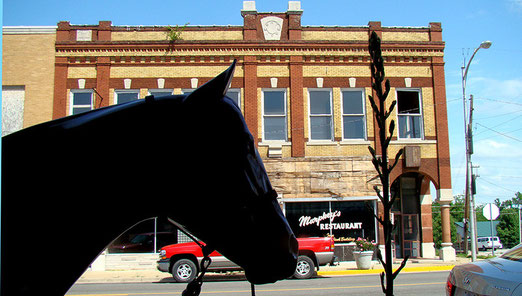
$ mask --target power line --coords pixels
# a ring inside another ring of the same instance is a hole
[[[481,177],[480,180],[485,182],[489,184],[499,188],[513,193],[517,193],[518,191],[510,189],[507,188],[499,185],[495,183],[491,182],[486,179],[483,178],[485,177]]]
[[[502,125],[515,120],[518,119],[520,119],[520,117],[516,116],[508,120],[502,122],[492,127],[492,128],[496,128]],[[484,131],[480,132],[474,135],[476,136],[482,133],[484,133]],[[477,124],[479,124],[478,122]]]
[[[505,175],[501,175],[496,177],[507,178],[515,178],[519,179],[517,178],[522,178],[522,176],[513,176]]]
[[[491,136],[484,138],[476,140],[474,141],[476,142],[485,140],[495,137],[496,135],[492,136]],[[515,130],[508,132],[511,133],[516,132],[520,130],[522,130],[522,126],[521,128],[519,128]]]
[[[508,135],[504,133],[500,132],[485,126],[479,123],[476,124],[479,125],[489,130],[505,137],[509,138],[518,142],[522,142],[522,140],[516,138]]]
[[[522,112],[522,110],[515,110],[517,111],[513,111],[506,113],[496,115],[492,115],[490,116],[477,118],[476,120],[483,120],[499,117],[513,114]]]
[[[520,106],[522,106],[522,104],[520,103],[513,102],[509,101],[500,100],[496,99],[480,98],[478,98],[476,99],[490,101],[501,103],[513,105]]]

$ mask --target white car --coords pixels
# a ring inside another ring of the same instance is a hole
[[[503,254],[499,257],[493,259],[478,261],[473,263],[455,266],[450,273],[447,280],[446,291],[446,296],[475,296],[484,295],[507,296],[522,296],[522,244],[519,245]]]
[[[493,237],[479,237],[477,241],[477,248],[481,250],[492,249],[493,247],[496,249],[502,249],[503,247],[502,243],[500,241],[499,237],[495,236]]]

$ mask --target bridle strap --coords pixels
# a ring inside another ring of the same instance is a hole
[[[208,245],[204,245],[200,242],[191,234],[180,224],[173,220],[169,218],[167,219],[187,236],[195,242],[202,250],[203,256],[204,256],[200,264],[200,271],[199,275],[190,282],[182,293],[182,296],[196,296],[200,295],[201,289],[203,282],[203,278],[206,272],[212,261],[209,255],[215,250]]]
[[[186,289],[182,292],[182,296],[196,296],[200,295],[201,289],[201,287],[203,283],[203,278],[208,268],[212,261],[210,257],[209,256],[214,250],[209,247],[205,246],[202,249],[204,256],[204,257],[201,262],[200,266],[200,270],[201,270],[199,274],[193,281],[188,284]]]

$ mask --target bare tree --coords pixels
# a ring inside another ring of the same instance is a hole
[[[380,150],[378,152],[370,146],[368,148],[373,157],[372,162],[378,173],[382,186],[382,191],[376,184],[374,188],[383,206],[383,217],[375,216],[383,228],[385,243],[385,259],[384,261],[379,248],[377,254],[379,260],[383,266],[385,271],[380,276],[383,293],[388,296],[393,296],[393,282],[399,273],[406,264],[409,256],[405,258],[398,269],[394,273],[392,267],[392,240],[393,224],[390,218],[391,208],[398,195],[390,196],[390,182],[389,177],[391,172],[398,163],[400,157],[403,153],[403,149],[399,150],[392,165],[389,165],[388,158],[388,149],[395,127],[395,123],[392,119],[389,124],[388,135],[386,134],[387,125],[386,121],[391,114],[396,104],[396,100],[392,102],[387,112],[385,102],[388,96],[390,89],[390,83],[388,79],[384,82],[385,77],[384,64],[381,51],[381,41],[375,32],[372,32],[369,41],[369,50],[371,58],[371,73],[373,80],[372,87],[377,98],[377,102],[372,95],[368,95],[378,125]],[[383,282],[386,277],[386,284]]]

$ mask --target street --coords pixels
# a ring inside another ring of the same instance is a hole
[[[273,284],[256,286],[256,295],[264,296],[273,295],[363,295],[383,295],[380,285],[379,275],[374,274],[368,275],[325,277],[320,277],[308,280],[286,280]],[[89,295],[107,296],[126,295],[181,295],[187,284],[172,283],[170,279],[166,279],[158,283],[97,284],[75,284],[66,295],[72,296]],[[448,272],[401,273],[395,281],[394,295],[418,295],[427,294],[431,296],[445,295],[445,285]],[[250,284],[244,280],[234,280],[209,281],[203,282],[201,295],[251,295]]]

